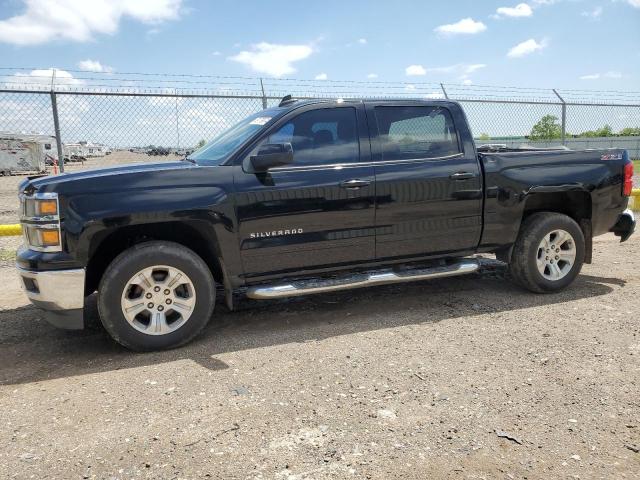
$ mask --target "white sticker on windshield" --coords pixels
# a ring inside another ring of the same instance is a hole
[[[264,125],[272,118],[270,117],[258,117],[256,118],[250,122],[250,125]]]

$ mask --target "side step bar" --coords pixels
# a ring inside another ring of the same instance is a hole
[[[283,284],[254,286],[248,289],[247,296],[253,299],[270,299],[296,296],[372,286],[415,281],[461,275],[476,272],[479,268],[479,262],[475,259],[463,259],[455,263],[443,266],[438,266],[427,268],[396,270],[391,269],[367,273],[355,274],[347,277],[324,279],[301,280]]]

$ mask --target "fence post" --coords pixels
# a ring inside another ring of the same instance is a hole
[[[443,83],[440,83],[441,88],[443,92],[445,99],[449,99],[449,97]]]
[[[266,109],[267,107],[267,99],[266,97],[262,78],[260,78],[260,84],[262,95],[262,101],[263,109]]]
[[[174,89],[174,93],[175,97],[174,96],[175,104],[175,110],[176,130],[177,144],[177,148],[180,149],[180,135],[179,122],[178,101],[178,93],[176,89]]]
[[[561,141],[563,146],[567,145],[566,144],[566,103],[562,97],[559,94],[556,89],[552,89],[554,93],[560,100],[562,104],[561,133]]]
[[[54,126],[54,131],[56,139],[56,143],[58,155],[58,165],[60,170],[60,174],[64,172],[64,155],[62,145],[60,132],[56,93],[54,89],[55,87],[55,76],[56,70],[53,68],[51,89],[50,93]]]

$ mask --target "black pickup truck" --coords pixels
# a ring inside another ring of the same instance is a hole
[[[232,310],[239,293],[254,299],[266,299],[465,274],[478,270],[475,253],[492,253],[508,264],[513,281],[534,292],[555,292],[570,284],[591,256],[593,236],[613,232],[625,241],[635,229],[635,218],[627,206],[631,188],[633,166],[625,150],[543,151],[532,149],[476,148],[461,105],[450,101],[298,101],[285,97],[278,107],[266,109],[243,120],[182,161],[138,164],[29,179],[20,184],[21,215],[25,244],[18,252],[17,267],[30,300],[47,311],[50,323],[68,329],[83,329],[85,297],[97,291],[101,322],[115,340],[132,349],[149,350],[176,347],[194,338],[212,318],[217,291]]]

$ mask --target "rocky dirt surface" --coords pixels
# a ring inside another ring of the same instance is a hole
[[[0,267],[4,289],[0,299],[0,478],[194,479],[199,478],[242,479],[457,479],[640,478],[640,238],[621,244],[612,236],[596,238],[594,260],[567,291],[553,295],[534,295],[509,284],[501,268],[490,265],[479,275],[303,298],[266,304],[245,302],[241,311],[229,313],[219,304],[213,321],[198,340],[182,349],[161,353],[133,354],[114,344],[98,326],[94,306],[89,315],[94,326],[84,332],[65,332],[49,327],[20,291],[17,276],[10,267]]]

